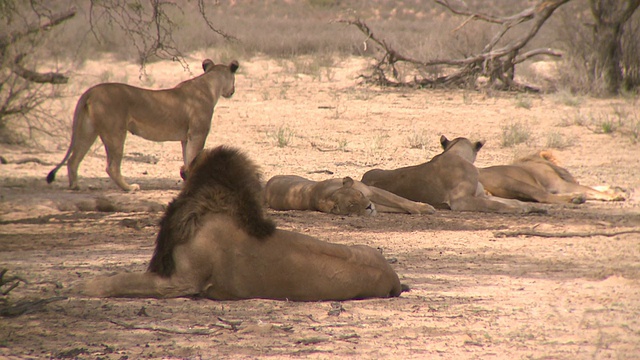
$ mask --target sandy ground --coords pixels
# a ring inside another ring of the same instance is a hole
[[[65,167],[54,184],[46,185],[44,178],[53,165],[30,162],[16,164],[20,159],[34,158],[52,164],[59,162],[67,148],[66,139],[47,150],[0,146],[0,154],[13,163],[0,166],[0,268],[8,269],[4,280],[16,275],[25,281],[0,300],[1,309],[23,304],[28,313],[0,319],[0,358],[78,358],[82,359],[307,357],[311,358],[576,359],[634,359],[640,355],[640,146],[623,133],[603,134],[575,119],[603,116],[617,109],[637,109],[636,101],[621,99],[585,99],[577,106],[564,105],[557,95],[527,95],[528,109],[522,106],[522,95],[466,91],[422,91],[381,89],[356,85],[364,62],[350,59],[311,75],[296,74],[282,62],[254,59],[241,62],[235,97],[218,102],[207,147],[225,144],[238,146],[263,167],[265,179],[277,174],[296,174],[318,180],[349,175],[357,179],[371,167],[389,168],[420,163],[439,153],[439,135],[487,140],[475,165],[502,164],[545,147],[550,134],[559,134],[570,145],[554,152],[564,166],[585,185],[613,184],[627,190],[628,201],[612,203],[590,202],[580,205],[545,205],[548,214],[506,215],[440,211],[433,215],[380,214],[372,218],[346,217],[310,212],[269,212],[281,228],[298,231],[335,243],[360,244],[381,248],[399,275],[413,289],[396,299],[302,303],[262,300],[220,302],[197,299],[140,300],[78,298],[70,291],[81,279],[118,272],[143,271],[152,254],[158,222],[165,205],[179,192],[181,155],[179,143],[154,143],[129,136],[123,170],[129,181],[141,184],[142,191],[124,194],[107,178],[103,148],[98,143],[80,166],[80,191],[68,191]],[[112,62],[88,63],[72,77],[71,95],[61,106],[69,121],[76,99],[88,86],[103,81],[122,81],[154,88],[169,87],[190,76],[174,64],[158,63],[147,68],[148,77],[139,78],[136,65]],[[502,128],[518,121],[528,125],[532,137],[527,143],[501,148]],[[507,233],[534,229],[550,236],[501,236]],[[191,68],[198,73],[203,54],[191,58]],[[290,141],[283,147],[277,146],[277,134]],[[111,204],[110,210],[96,204]]]

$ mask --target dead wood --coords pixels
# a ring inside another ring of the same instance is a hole
[[[7,48],[27,36],[40,32],[46,31],[75,16],[77,10],[71,9],[69,10],[51,15],[46,22],[35,22],[28,25],[23,29],[0,35],[0,60],[7,52]],[[30,70],[24,68],[21,63],[26,54],[20,54],[14,58],[13,64],[9,64],[12,72],[30,82],[41,83],[62,84],[67,83],[68,78],[62,74],[53,72],[45,73],[40,73]]]
[[[640,229],[628,229],[630,230],[610,231],[577,232],[547,232],[532,230],[501,231],[494,232],[494,237],[516,237],[520,236],[535,237],[561,238],[578,237],[583,237],[604,236],[611,237],[625,234],[636,233],[640,233]]]
[[[7,273],[8,269],[2,269],[0,272],[0,293],[4,296],[8,294],[20,284],[20,282],[25,283],[29,283],[21,277],[16,276],[12,276],[5,278],[5,274]],[[7,289],[2,290],[2,286],[9,285]]]
[[[46,162],[38,158],[32,157],[16,160],[9,160],[2,156],[0,156],[0,164],[11,164],[9,163],[18,164],[23,164],[27,163],[32,162],[42,165],[47,165],[45,166],[54,165],[53,163]]]
[[[173,334],[201,335],[213,335],[218,333],[222,330],[218,329],[213,330],[211,329],[184,329],[163,327],[151,324],[149,325],[141,325],[129,323],[113,320],[109,320],[109,322],[122,327],[129,330],[145,330]],[[229,325],[217,323],[212,326],[224,329],[229,329]]]
[[[26,314],[32,313],[38,311],[43,308],[47,304],[53,302],[67,299],[68,297],[58,296],[45,299],[31,300],[26,300],[20,301],[14,304],[5,304],[0,307],[0,316],[5,317],[17,317],[21,315]]]
[[[484,76],[488,78],[490,86],[496,89],[537,92],[537,88],[516,82],[514,78],[516,65],[532,57],[543,55],[561,57],[561,52],[548,48],[542,48],[520,53],[556,9],[571,0],[541,0],[535,5],[511,16],[499,17],[455,8],[449,4],[448,0],[435,0],[435,2],[443,6],[456,15],[467,17],[454,31],[458,31],[472,20],[479,20],[503,26],[480,53],[463,58],[453,59],[419,60],[406,55],[395,49],[384,39],[375,35],[369,26],[361,19],[340,19],[335,21],[354,26],[366,36],[365,47],[368,40],[373,42],[383,54],[373,66],[371,75],[360,75],[365,80],[382,86],[397,87],[444,87],[459,86],[468,87],[475,86],[477,77]],[[516,26],[530,21],[532,23],[528,31],[504,45],[499,46],[507,33]],[[424,75],[429,67],[439,66],[444,65],[455,69],[450,73],[442,76],[430,77]],[[399,77],[398,64],[410,65],[416,72],[412,80],[404,80],[410,76]]]

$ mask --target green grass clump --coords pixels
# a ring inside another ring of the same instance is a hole
[[[286,147],[289,145],[295,134],[295,132],[286,125],[282,125],[275,130],[275,131],[267,133],[267,136],[273,140],[277,146],[281,148]]]

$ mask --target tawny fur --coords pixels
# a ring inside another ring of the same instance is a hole
[[[191,175],[185,182],[183,190],[169,205],[161,221],[154,254],[149,264],[148,271],[167,277],[173,274],[175,267],[173,252],[176,246],[191,240],[201,226],[203,216],[210,213],[223,213],[231,216],[239,227],[258,239],[262,239],[273,234],[275,227],[274,222],[266,218],[259,200],[261,193],[260,173],[258,166],[237,150],[225,147],[219,147],[213,150],[200,153],[194,160],[190,169]]]
[[[210,129],[215,105],[220,97],[231,97],[235,91],[235,73],[239,66],[237,61],[232,61],[229,65],[215,64],[208,58],[202,62],[204,74],[182,82],[173,88],[156,90],[140,88],[120,83],[105,83],[96,85],[87,90],[78,101],[74,114],[71,141],[68,150],[63,159],[48,175],[46,179],[48,183],[54,182],[57,170],[67,162],[69,188],[78,189],[78,168],[82,160],[98,137],[103,141],[107,157],[107,172],[111,179],[124,191],[134,191],[139,189],[139,185],[127,183],[121,173],[121,164],[124,153],[124,144],[128,132],[151,141],[181,141],[184,161],[181,171],[182,178],[186,176],[185,169],[192,160],[203,148]]]
[[[484,146],[484,141],[472,142],[465,138],[457,138],[449,141],[443,134],[439,140],[444,151],[425,163],[391,170],[373,169],[364,174],[361,181],[368,185],[383,189],[409,200],[427,203],[437,208],[458,211],[498,212],[537,212],[542,210],[517,201],[495,198],[487,195],[479,181],[478,170],[474,164],[478,151]]]
[[[274,223],[265,216],[262,204],[259,168],[237,149],[219,147],[212,150],[204,150],[190,165],[188,178],[182,191],[170,204],[161,221],[154,254],[146,273],[125,272],[111,276],[99,277],[82,282],[76,289],[79,294],[96,297],[143,297],[164,298],[186,296],[199,296],[220,300],[259,298],[305,301],[336,300],[399,296],[403,289],[396,274],[383,256],[376,249],[361,245],[346,246],[322,241],[307,235],[276,229]]]
[[[276,210],[312,210],[341,215],[359,215],[370,216],[380,212],[419,214],[427,214],[434,213],[435,209],[428,204],[411,201],[384,190],[368,186],[359,181],[355,181],[350,177],[331,179],[320,181],[315,181],[294,175],[278,175],[271,178],[265,186],[265,198],[268,206]]]
[[[509,165],[498,165],[479,169],[480,181],[488,192],[497,197],[544,203],[553,203],[557,204],[570,203],[578,204],[590,200],[617,201],[625,199],[623,192],[609,189],[605,191],[581,185],[568,170],[560,166],[558,160],[550,150],[543,150],[515,161]]]

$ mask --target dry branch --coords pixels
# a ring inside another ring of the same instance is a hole
[[[16,276],[12,276],[5,278],[5,275],[8,271],[8,269],[2,269],[0,272],[0,293],[4,296],[8,294],[20,284],[20,282],[27,283],[27,281],[20,277]],[[10,284],[8,288],[3,290],[2,286]]]
[[[55,14],[49,17],[48,21],[41,23],[32,23],[25,28],[11,33],[0,36],[0,56],[5,55],[7,48],[17,42],[21,39],[29,35],[48,30],[57,25],[75,16],[77,10],[71,9],[64,12]],[[22,60],[27,54],[19,54],[10,66],[12,72],[28,81],[40,83],[62,84],[67,82],[68,78],[61,74],[53,72],[45,73],[40,73],[30,70],[24,68],[21,64]]]
[[[604,236],[611,237],[625,234],[636,233],[640,233],[640,229],[628,229],[630,230],[611,231],[575,232],[564,232],[560,233],[552,232],[545,232],[533,230],[500,231],[494,232],[494,237],[516,237],[520,236],[535,237],[560,238],[579,237],[583,237]]]
[[[538,91],[538,89],[514,82],[515,65],[535,56],[544,55],[559,57],[561,53],[555,50],[546,48],[531,50],[521,55],[520,52],[538,32],[547,19],[551,16],[556,9],[571,0],[540,0],[537,4],[514,15],[505,17],[497,17],[485,14],[472,12],[455,8],[450,5],[447,0],[435,0],[435,2],[445,7],[454,14],[465,16],[464,22],[453,31],[457,31],[473,20],[478,20],[503,25],[479,54],[457,59],[418,60],[399,52],[383,39],[375,35],[369,26],[361,19],[340,19],[335,22],[345,23],[355,27],[366,35],[367,39],[376,44],[382,55],[372,67],[372,75],[361,75],[364,80],[383,86],[399,87],[403,86],[420,87],[457,86],[463,85],[468,86],[474,84],[479,76],[487,76],[492,87],[504,90]],[[457,69],[450,74],[429,78],[422,75],[414,75],[413,80],[400,80],[397,65],[401,63],[408,64],[416,69],[418,74],[429,73],[426,69],[433,66],[446,65]],[[517,25],[530,21],[532,22],[528,31],[519,37],[501,47],[497,47],[506,34]]]
[[[51,15],[48,21],[41,24],[39,23],[33,23],[27,26],[27,28],[19,31],[15,31],[11,33],[0,36],[0,50],[2,50],[24,37],[41,31],[45,31],[75,16],[76,10],[72,8],[72,9],[59,13]]]
[[[220,329],[213,330],[211,329],[184,329],[163,327],[155,325],[140,325],[123,322],[114,320],[109,321],[114,324],[130,330],[143,330],[154,331],[172,334],[202,335],[212,335],[220,332]],[[217,323],[213,325],[220,328],[227,329],[229,325],[227,325]]]
[[[55,72],[41,73],[26,69],[20,64],[22,60],[27,54],[19,54],[15,59],[11,67],[12,72],[26,80],[31,82],[38,83],[64,84],[68,82],[68,78],[62,74]]]
[[[0,307],[0,316],[7,317],[17,317],[24,314],[32,313],[38,311],[43,308],[47,304],[53,302],[67,299],[67,297],[59,296],[45,299],[41,299],[30,301],[21,301],[15,304],[11,304]]]

